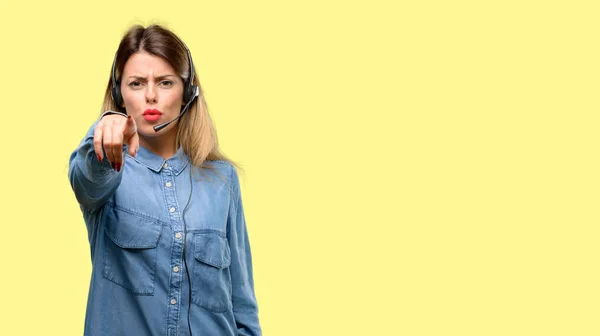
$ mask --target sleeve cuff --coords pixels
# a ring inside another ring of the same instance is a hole
[[[127,117],[127,114],[115,111],[110,110],[105,112],[100,116],[99,120],[103,118],[106,115],[115,114],[120,115],[124,117]]]

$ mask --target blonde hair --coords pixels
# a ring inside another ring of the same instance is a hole
[[[202,88],[195,70],[193,84],[199,86],[199,95],[189,107],[187,112],[181,117],[178,123],[178,130],[176,144],[176,148],[181,147],[190,159],[193,167],[216,170],[211,161],[226,161],[239,170],[244,170],[241,166],[222,153],[219,147],[216,129],[210,116]],[[118,81],[126,62],[132,54],[141,50],[162,58],[168,62],[184,81],[188,80],[190,72],[190,66],[185,44],[171,31],[158,24],[153,24],[145,28],[141,25],[134,25],[127,30],[120,43],[115,58],[115,76]],[[126,113],[124,108],[116,105],[111,96],[111,90],[113,85],[111,73],[105,94],[101,113],[110,110]]]

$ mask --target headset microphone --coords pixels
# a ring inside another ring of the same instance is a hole
[[[164,128],[173,122],[179,119],[187,110],[190,105],[199,94],[199,90],[197,86],[196,85],[195,93],[193,97],[186,105],[177,117],[172,120],[153,127],[156,133],[157,132]]]

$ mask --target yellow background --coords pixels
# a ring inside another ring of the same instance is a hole
[[[0,245],[2,313],[0,335],[82,335],[91,266],[85,225],[67,179],[68,158],[99,113],[114,53],[122,35],[131,24],[164,23],[189,45],[225,153],[246,167],[241,183],[254,260],[256,291],[264,335],[600,335],[599,214],[600,190],[598,148],[599,139],[599,6],[596,1],[164,1],[32,2],[0,0],[0,11],[2,200]]]

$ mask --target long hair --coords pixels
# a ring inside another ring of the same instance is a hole
[[[199,95],[189,107],[187,112],[179,119],[176,148],[181,147],[190,159],[193,166],[197,168],[206,168],[214,170],[215,166],[210,162],[218,160],[226,161],[235,167],[241,170],[240,165],[230,159],[220,151],[218,141],[216,129],[210,117],[204,94],[197,75],[194,69],[194,77],[193,84],[199,87]],[[123,72],[125,64],[131,55],[139,51],[144,51],[163,59],[171,65],[175,71],[184,81],[188,80],[190,73],[190,66],[185,45],[174,33],[160,25],[154,24],[145,28],[141,25],[135,25],[129,28],[124,35],[119,45],[115,60],[115,76],[118,81]],[[112,78],[112,73],[108,82],[101,113],[110,110],[126,113],[124,108],[116,105],[111,96]]]

